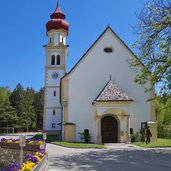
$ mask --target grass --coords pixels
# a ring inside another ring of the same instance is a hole
[[[105,146],[100,144],[86,143],[77,143],[63,142],[57,141],[57,136],[53,135],[47,135],[47,139],[46,142],[49,143],[62,146],[64,147],[73,148],[97,148],[101,149],[106,147]],[[33,137],[34,138],[43,138],[43,135],[42,134],[38,134]]]
[[[49,143],[57,141],[57,136],[55,135],[47,135],[47,137],[46,142]],[[37,134],[32,138],[36,138],[37,139],[38,138],[43,139],[43,135],[41,134]]]
[[[148,144],[140,142],[135,142],[131,144],[133,144],[138,146],[147,148],[160,147],[171,147],[171,139],[161,139],[159,138],[156,142],[152,142]]]
[[[59,145],[64,147],[75,148],[99,148],[100,149],[105,148],[105,146],[100,144],[86,143],[76,143],[66,142],[62,142],[54,141],[56,142],[52,142],[52,144]]]

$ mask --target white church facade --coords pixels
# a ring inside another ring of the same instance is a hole
[[[78,142],[82,141],[80,137],[79,133],[88,130],[91,135],[91,141],[95,143],[106,143],[129,142],[130,131],[138,132],[141,127],[141,122],[148,122],[150,125],[154,141],[156,138],[156,120],[154,102],[147,102],[147,99],[154,96],[153,92],[144,93],[146,87],[152,86],[150,81],[144,86],[137,85],[133,82],[135,75],[134,71],[129,66],[128,60],[133,58],[137,61],[137,58],[125,44],[114,32],[109,26],[105,30],[71,70],[70,72],[66,73],[66,59],[68,51],[68,46],[66,42],[69,29],[69,25],[65,20],[65,15],[60,11],[59,2],[55,11],[51,16],[51,20],[46,25],[47,30],[48,42],[46,46],[45,87],[44,110],[44,124],[43,128],[45,132],[56,134],[64,141],[69,141]]]

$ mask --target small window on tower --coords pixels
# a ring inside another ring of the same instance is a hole
[[[56,96],[56,91],[54,91],[54,96]]]
[[[57,55],[57,63],[55,64],[60,65],[60,55]]]
[[[50,36],[49,41],[49,43],[52,43],[52,38]]]
[[[64,38],[62,36],[62,44],[64,44]]]
[[[63,37],[64,36],[60,35],[60,43],[63,44]]]
[[[52,128],[55,128],[56,126],[56,124],[54,123],[52,123]]]
[[[53,110],[53,115],[55,115],[55,110]]]
[[[51,60],[51,65],[55,65],[55,57],[56,56],[52,55]]]

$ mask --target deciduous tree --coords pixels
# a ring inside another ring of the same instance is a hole
[[[146,5],[142,11],[138,15],[138,22],[135,28],[138,39],[133,46],[135,49],[139,60],[131,60],[131,66],[134,70],[138,71],[134,82],[141,84],[145,84],[150,78],[151,82],[156,85],[159,90],[160,96],[170,98],[171,92],[171,0],[153,0],[146,4]],[[142,67],[142,65],[139,61],[143,63],[145,67]]]

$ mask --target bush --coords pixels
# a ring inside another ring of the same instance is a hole
[[[142,141],[140,142],[145,142],[145,129],[140,129],[139,132],[135,133],[132,133],[131,136],[131,142],[137,142]]]
[[[140,132],[140,140],[141,142],[145,142],[145,129],[143,128],[144,129],[140,129],[139,134]]]
[[[140,141],[140,133],[139,132],[131,134],[131,142],[136,142]]]
[[[171,125],[169,125],[159,124],[158,127],[158,138],[165,138],[170,139],[171,137]]]
[[[84,132],[80,133],[79,132],[81,140],[84,140],[86,142],[84,143],[89,143],[92,136],[90,134],[88,129],[85,129]]]

